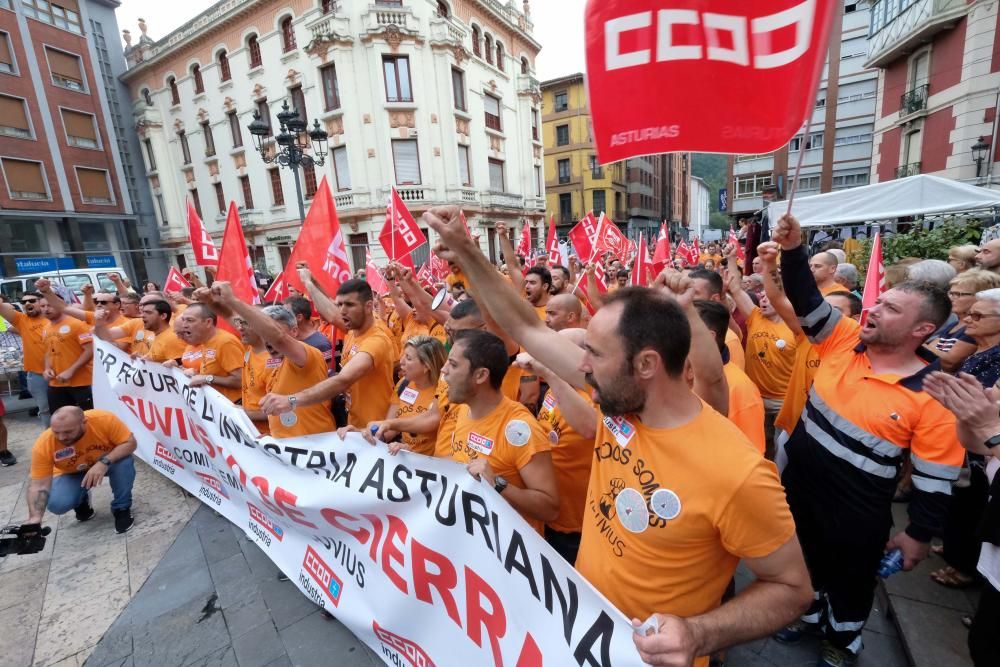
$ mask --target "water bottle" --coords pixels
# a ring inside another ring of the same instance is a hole
[[[897,548],[889,553],[885,554],[880,564],[878,571],[878,577],[885,579],[902,570],[904,559],[901,550]]]

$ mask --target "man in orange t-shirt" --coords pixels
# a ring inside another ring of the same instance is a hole
[[[91,326],[82,321],[53,310],[52,306],[47,306],[44,311],[51,322],[44,332],[44,340],[46,347],[44,375],[49,382],[48,393],[48,404],[53,413],[61,407],[74,405],[88,411],[93,407],[91,388],[92,380],[93,354],[92,331]]]
[[[547,435],[532,414],[522,405],[503,396],[500,387],[509,364],[503,340],[487,331],[466,330],[457,334],[442,373],[448,384],[448,399],[451,404],[461,404],[451,440],[453,460],[467,464],[472,475],[490,485],[541,534],[545,522],[558,518],[558,493]]]
[[[22,295],[21,302],[24,312],[20,312],[9,304],[0,302],[0,316],[11,323],[21,337],[24,356],[23,367],[27,375],[27,389],[31,394],[38,410],[38,414],[45,427],[49,425],[48,383],[44,375],[45,368],[44,359],[45,354],[44,331],[50,322],[43,312],[45,301],[41,292],[29,291]]]
[[[195,303],[186,308],[177,319],[176,329],[178,336],[188,343],[182,356],[182,364],[192,387],[207,385],[216,389],[234,403],[240,401],[242,396],[242,377],[244,350],[239,340],[232,334],[217,328],[217,315],[204,303]]]
[[[260,402],[267,393],[267,388],[275,366],[262,338],[241,316],[233,315],[228,319],[240,335],[241,341],[244,345],[244,365],[242,375],[242,394],[241,407],[262,434],[270,434],[269,419],[260,408]]]

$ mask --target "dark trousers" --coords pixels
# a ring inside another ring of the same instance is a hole
[[[802,619],[811,622],[823,622],[826,639],[836,647],[858,654],[861,649],[861,633],[872,606],[876,584],[876,574],[891,527],[889,508],[860,511],[831,494],[827,484],[818,484],[791,464],[785,470],[782,478],[816,596],[813,605]]]
[[[545,538],[549,545],[559,553],[570,565],[574,565],[580,545],[581,533],[577,532],[571,533],[566,533],[554,530],[547,526],[545,528]]]
[[[979,466],[973,465],[971,469],[970,485],[966,487],[953,486],[951,499],[943,533],[944,559],[951,566],[966,575],[975,575],[982,541],[977,535],[977,530],[988,500],[989,484],[985,471]]]
[[[969,633],[968,642],[971,657],[975,667],[995,667],[1000,664],[1000,603],[1000,592],[987,581],[983,587],[977,610]]]
[[[50,385],[47,392],[50,414],[55,412],[59,408],[67,406],[75,406],[79,407],[83,410],[88,410],[93,409],[93,400],[90,386],[74,387],[54,387]]]

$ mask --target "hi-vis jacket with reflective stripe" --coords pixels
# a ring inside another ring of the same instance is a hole
[[[847,513],[887,517],[901,467],[903,450],[911,449],[913,496],[909,507],[910,523],[906,533],[922,541],[929,541],[933,534],[940,534],[951,492],[951,482],[957,478],[966,454],[957,439],[955,417],[922,389],[923,377],[939,367],[936,359],[911,377],[875,373],[859,336],[859,325],[825,302],[810,272],[805,248],[781,253],[782,282],[805,333],[815,345],[822,361],[801,418],[786,446],[789,464],[817,481],[817,492],[830,493],[829,500]]]

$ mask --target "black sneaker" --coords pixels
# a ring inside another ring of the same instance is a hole
[[[95,515],[95,511],[90,503],[89,494],[86,494],[80,504],[74,509],[77,521],[81,522],[85,522],[91,519]]]
[[[129,531],[134,526],[134,519],[131,514],[130,509],[126,508],[127,509],[113,510],[113,512],[115,523],[115,529],[117,534],[123,534]]]
[[[9,450],[0,451],[0,466],[5,467],[14,465],[18,462],[16,458]]]

